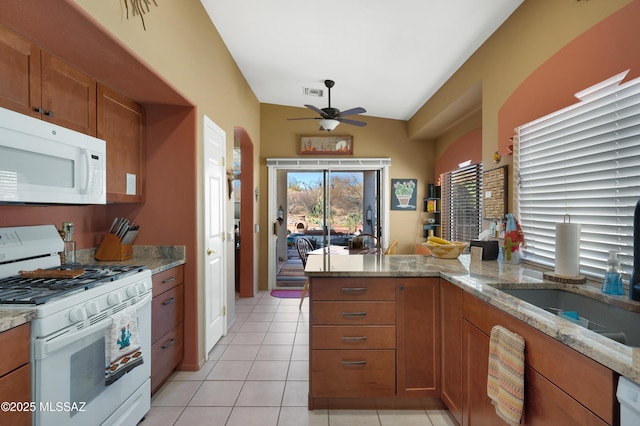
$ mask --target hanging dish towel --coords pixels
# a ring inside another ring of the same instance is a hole
[[[143,364],[143,358],[139,341],[137,317],[136,311],[134,307],[129,307],[112,316],[112,324],[105,330],[105,357],[106,361],[105,372],[105,384],[109,385],[113,383],[123,375],[139,365]]]
[[[524,401],[524,356],[525,342],[523,338],[501,326],[497,325],[492,328],[490,340],[487,386],[487,393],[493,404],[499,417],[512,426],[519,425],[522,417]]]

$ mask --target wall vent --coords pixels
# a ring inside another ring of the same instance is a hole
[[[323,97],[323,89],[303,88],[303,93],[305,96],[322,97]]]

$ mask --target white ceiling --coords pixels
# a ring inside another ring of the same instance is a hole
[[[512,13],[523,0],[324,0],[320,1],[298,0],[201,0],[206,10],[251,88],[261,103],[301,107],[308,103],[322,109],[327,106],[326,90],[323,98],[304,96],[303,88],[324,89],[324,79],[336,81],[331,93],[331,106],[343,111],[360,105],[368,111],[365,115],[393,119],[408,120],[486,40]],[[315,112],[300,112],[302,117],[315,117]]]

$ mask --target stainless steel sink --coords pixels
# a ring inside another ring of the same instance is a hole
[[[629,346],[640,347],[640,313],[626,310],[599,300],[571,292],[558,289],[515,289],[501,288],[500,290],[526,302],[556,314],[564,312],[566,319],[567,312],[577,312],[581,320],[576,322],[577,324],[592,330],[612,339]]]

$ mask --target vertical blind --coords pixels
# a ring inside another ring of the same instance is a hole
[[[478,237],[481,225],[482,197],[482,164],[479,163],[448,172],[441,175],[442,185],[442,235],[446,240],[467,242]]]
[[[618,252],[627,279],[633,263],[633,217],[635,205],[640,195],[640,78],[622,83],[627,71],[576,94],[580,102],[519,127],[518,142],[515,147],[517,212],[527,243],[524,257],[535,262],[551,266],[555,265],[555,224],[565,221],[565,215],[569,215],[571,223],[581,223],[580,256],[580,274],[603,277],[610,249]]]

